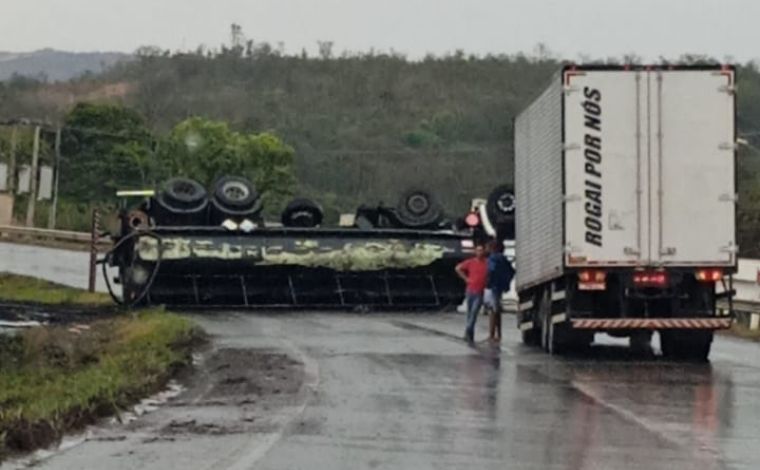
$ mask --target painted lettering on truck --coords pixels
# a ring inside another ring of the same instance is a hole
[[[583,140],[584,164],[584,171],[586,175],[584,197],[585,219],[585,242],[600,247],[602,246],[602,176],[601,172],[602,154],[602,146],[601,129],[602,123],[601,92],[596,88],[584,87],[584,95],[585,99],[581,104],[584,114],[584,122],[585,132]]]

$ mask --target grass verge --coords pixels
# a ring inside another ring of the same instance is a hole
[[[91,322],[88,329],[79,331],[61,326],[32,328],[15,337],[0,337],[0,460],[9,454],[46,446],[60,439],[64,432],[80,428],[100,417],[111,414],[160,389],[177,369],[189,364],[191,347],[200,337],[200,333],[188,319],[154,309],[134,316],[113,318]]]
[[[102,306],[112,304],[112,301],[108,295],[103,293],[93,293],[35,278],[7,273],[0,273],[0,300],[8,302],[18,302],[50,305],[73,306]]]

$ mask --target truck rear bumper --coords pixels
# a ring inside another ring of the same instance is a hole
[[[654,330],[669,329],[726,329],[730,328],[733,320],[732,318],[638,318],[634,319],[630,318],[616,318],[612,319],[574,319],[570,321],[573,328],[578,329],[610,330],[615,329],[650,329]]]

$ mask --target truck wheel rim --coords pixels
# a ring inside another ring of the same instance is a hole
[[[514,211],[515,205],[514,196],[511,194],[504,194],[498,198],[496,204],[500,211],[504,213],[510,213]]]
[[[180,181],[174,184],[174,191],[178,194],[187,196],[191,197],[197,195],[197,188],[193,185],[188,182]]]
[[[229,200],[234,201],[241,201],[245,199],[250,195],[250,191],[246,185],[241,183],[233,182],[228,182],[223,188],[222,192]]]
[[[411,212],[415,214],[420,215],[426,212],[429,207],[429,201],[425,196],[418,194],[410,196],[407,202],[407,207]]]

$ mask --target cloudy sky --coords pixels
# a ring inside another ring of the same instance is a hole
[[[213,48],[229,40],[229,24],[240,23],[247,38],[276,44],[282,42],[288,52],[299,52],[303,48],[315,54],[317,40],[334,41],[335,51],[395,50],[416,58],[430,52],[439,54],[458,49],[481,54],[496,53],[532,52],[539,42],[564,58],[577,59],[581,53],[591,57],[619,56],[626,53],[635,53],[651,61],[661,56],[672,58],[684,53],[705,53],[723,59],[729,56],[742,61],[760,58],[760,1],[753,0],[0,0],[0,51],[28,51],[47,47],[78,51],[111,50],[131,52],[141,45],[154,45],[171,49],[194,49],[199,43]]]

